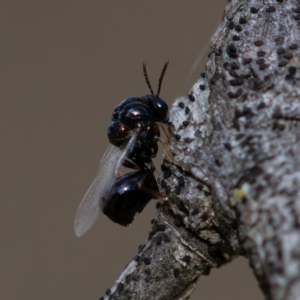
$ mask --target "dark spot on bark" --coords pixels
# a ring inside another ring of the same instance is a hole
[[[178,105],[179,107],[183,109],[185,106],[183,102],[179,102]]]
[[[162,238],[165,243],[166,243],[170,242],[170,238],[165,232],[163,235],[162,233]]]
[[[156,209],[159,209],[161,207],[161,203],[159,202],[157,202],[156,205]]]
[[[276,53],[277,51],[277,54],[281,55],[285,53],[287,51],[285,49],[281,47],[282,48],[277,49]]]
[[[254,183],[258,176],[262,173],[262,169],[260,167],[256,166],[250,169],[246,172],[246,181],[248,181],[250,183]]]
[[[165,179],[167,179],[171,177],[172,173],[173,172],[169,169],[165,169],[163,173],[164,180]]]
[[[207,213],[203,213],[201,217],[201,220],[204,222],[208,220],[209,216]]]
[[[218,75],[214,75],[210,82],[211,85],[215,85],[216,83],[220,78]]]
[[[183,223],[183,218],[179,215],[175,215],[174,218],[174,222],[177,227],[180,227]]]
[[[178,277],[180,272],[178,268],[175,268],[173,272],[175,278],[177,278]]]
[[[233,38],[234,41],[236,41],[240,40],[240,36],[236,35],[234,35]]]
[[[266,52],[264,51],[258,51],[257,54],[258,57],[264,57],[266,54]]]
[[[299,21],[300,19],[300,14],[296,14],[293,18],[295,19],[293,20]]]
[[[147,268],[144,270],[145,274],[150,276],[151,274],[151,270],[148,268]]]
[[[296,67],[292,67],[294,66],[290,67],[289,67],[288,71],[291,76],[295,75],[297,70]]]
[[[240,96],[241,96],[242,92],[242,89],[238,89],[235,93],[233,92],[229,92],[228,95],[230,98],[236,98]]]
[[[196,188],[201,191],[203,190],[203,185],[200,183],[199,183]]]
[[[168,186],[166,181],[164,180],[161,181],[161,186],[163,189],[167,187]]]
[[[175,134],[175,138],[178,142],[181,138],[181,136],[179,134]]]
[[[199,212],[199,208],[194,208],[191,213],[192,216],[197,215]]]
[[[162,237],[159,235],[158,237],[157,235],[156,245],[159,245],[157,246],[161,245],[162,241]]]
[[[144,281],[147,283],[151,282],[149,281],[151,280],[147,277],[143,279],[145,280]]]
[[[145,244],[141,244],[139,247],[139,253],[141,253],[143,249],[144,249],[146,245]]]
[[[276,10],[274,6],[269,6],[266,10],[267,13],[275,12],[275,10]]]
[[[203,72],[200,74],[202,78],[205,78],[206,74],[207,73]]]
[[[184,177],[182,176],[178,178],[178,184],[183,187],[185,183],[184,181]]]
[[[243,84],[244,80],[241,78],[236,78],[238,79],[234,79],[229,81],[230,85],[235,86],[239,86]]]
[[[200,90],[203,90],[201,91],[205,90],[205,85],[199,85]]]
[[[247,23],[247,19],[244,17],[240,17],[239,22],[241,24],[246,24]]]
[[[175,188],[175,194],[178,195],[179,195],[181,191],[181,188],[178,184]]]
[[[278,67],[283,67],[287,65],[288,61],[287,60],[283,60],[278,63]]]
[[[253,138],[253,136],[249,136],[245,138],[244,141],[241,142],[241,147],[244,147],[250,144],[250,143]]]
[[[281,131],[285,130],[285,128],[284,124],[282,124],[277,121],[277,122],[274,123],[272,129],[272,130],[276,131],[274,130]]]
[[[161,164],[161,171],[164,172],[166,170],[170,170],[170,167],[166,165],[165,161],[166,162],[164,159],[162,166]]]
[[[254,115],[254,114],[251,109],[251,108],[245,106],[244,108],[243,106],[243,117],[244,115],[246,119],[249,119],[253,117]]]
[[[189,143],[190,143],[194,140],[188,137],[186,138],[184,138],[184,142]]]
[[[238,75],[236,71],[232,69],[229,71],[229,74],[233,77],[238,77]]]
[[[234,69],[239,69],[240,67],[236,62],[232,62],[234,63],[231,63],[231,68]]]
[[[295,80],[294,76],[293,76],[289,74],[288,73],[285,77],[285,80],[291,84],[292,84],[296,81]]]
[[[235,28],[235,29],[237,32],[241,32],[242,31],[242,27],[240,25],[236,25]]]
[[[191,256],[189,255],[185,255],[181,260],[187,263],[189,263],[191,260]]]
[[[283,55],[284,58],[289,60],[290,59],[294,56],[293,55],[292,53],[287,53]]]
[[[149,222],[152,224],[156,223],[155,222],[155,219],[153,219]]]
[[[224,145],[225,149],[228,149],[226,150],[231,151],[232,149],[231,145],[229,144],[231,143],[225,142]]]
[[[145,257],[144,259],[143,257],[143,263],[144,261],[145,265],[150,265],[151,261],[151,258],[149,258]]]
[[[110,295],[111,294],[111,290],[108,288],[105,293],[106,295]]]
[[[258,8],[252,7],[250,9],[251,13],[255,14],[260,10]]]
[[[249,64],[252,62],[252,58],[245,58],[244,57],[243,62],[244,65]]]
[[[276,2],[282,3],[284,1],[282,0],[276,0]]]
[[[156,232],[164,232],[166,228],[167,227],[163,224],[156,224],[155,229]]]
[[[236,139],[237,141],[243,138],[244,136],[245,135],[241,133],[236,135]]]
[[[185,111],[186,114],[189,114],[190,112],[190,110],[188,106],[186,106]]]
[[[188,96],[190,101],[193,102],[195,101],[195,98],[193,94],[189,94]]]
[[[260,65],[264,63],[265,61],[262,57],[261,59],[257,59],[256,62],[256,64]]]
[[[277,38],[276,36],[274,40],[276,44],[281,45],[284,43],[284,37],[282,36],[277,36]]]
[[[227,51],[226,51],[228,55],[232,58],[236,58],[238,56],[237,53],[237,49],[234,44],[230,44],[227,48]]]
[[[214,243],[210,245],[208,250],[210,251],[208,252],[212,252],[212,253],[217,251],[221,249],[219,248],[222,248],[223,243],[221,242],[218,242]]]
[[[222,54],[222,49],[220,48],[219,47],[215,53],[216,56],[221,56]]]
[[[234,119],[233,122],[233,126],[238,132],[240,129],[240,127],[237,119]]]
[[[211,192],[205,190],[203,191],[205,196],[207,197],[211,196]]]
[[[289,47],[290,50],[296,50],[298,47],[298,45],[296,44],[291,44]]]
[[[263,108],[267,106],[266,105],[264,102],[260,102],[257,107],[258,110]]]
[[[123,291],[124,285],[123,283],[118,283],[117,288],[117,290],[119,293]]]
[[[222,164],[219,159],[215,159],[215,163],[219,168]]]
[[[138,263],[140,262],[140,256],[138,255],[136,256],[135,256],[133,260]]]
[[[230,63],[229,62],[225,62],[223,65],[223,66],[226,70],[230,70]]]
[[[99,300],[104,300],[104,297],[100,297]]]
[[[205,267],[205,269],[203,269],[202,274],[202,275],[207,276],[210,274],[211,268],[209,267]]]
[[[187,127],[189,124],[189,122],[187,121],[183,121],[182,125],[185,127]]]
[[[297,8],[293,8],[292,11],[296,13],[300,13],[300,7],[295,7]]]
[[[274,109],[273,115],[271,116],[275,119],[278,119],[283,117],[280,110],[279,106],[276,106]]]
[[[262,70],[263,70],[269,67],[269,65],[267,64],[261,64],[260,66],[259,64],[259,69]]]
[[[167,196],[168,195],[169,195],[171,190],[172,189],[168,186],[167,185],[164,189],[164,190]]]
[[[230,22],[228,26],[228,29],[231,30],[234,28],[234,23],[232,22]]]
[[[254,42],[254,45],[258,47],[262,46],[264,43],[263,41],[259,40],[258,40]]]

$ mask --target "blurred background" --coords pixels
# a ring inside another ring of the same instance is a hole
[[[138,246],[144,242],[151,227],[150,220],[155,217],[155,202],[150,204],[130,228],[124,228],[109,221],[105,216],[101,217],[92,230],[79,239],[75,236],[73,228],[75,214],[82,198],[93,179],[100,159],[108,145],[106,134],[112,111],[121,100],[132,95],[144,96],[148,91],[142,72],[141,58],[146,58],[150,80],[155,91],[164,60],[169,59],[170,63],[163,84],[161,95],[170,105],[177,97],[187,93],[205,67],[210,39],[219,24],[227,1],[223,0],[157,1],[80,1],[2,0],[0,15],[0,62],[1,98],[0,123],[1,151],[0,252],[0,299],[7,300],[51,299],[96,300],[113,284],[126,264],[137,254]],[[241,258],[220,269],[213,270],[209,276],[201,278],[191,299],[263,299],[247,261]]]

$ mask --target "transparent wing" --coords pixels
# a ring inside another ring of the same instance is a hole
[[[120,149],[110,144],[100,162],[96,176],[92,184],[89,188],[82,200],[80,204],[77,212],[75,217],[74,228],[76,236],[81,236],[87,232],[92,226],[98,217],[100,213],[100,203],[104,195],[108,195],[111,190],[115,180],[117,172],[128,152],[135,142],[138,134],[138,132],[134,132],[131,139],[123,150]]]

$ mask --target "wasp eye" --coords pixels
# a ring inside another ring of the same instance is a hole
[[[161,98],[157,97],[153,97],[149,101],[154,113],[154,115],[158,122],[166,123],[168,120],[168,106]]]

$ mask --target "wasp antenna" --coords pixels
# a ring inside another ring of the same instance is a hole
[[[159,95],[161,88],[163,78],[169,63],[169,62],[170,61],[166,60],[161,73],[159,80],[158,92],[157,92],[156,96],[160,96]]]
[[[153,90],[149,81],[146,68],[146,61],[143,59],[142,58],[143,68],[144,76],[147,84],[149,88],[152,95],[154,95]]]

